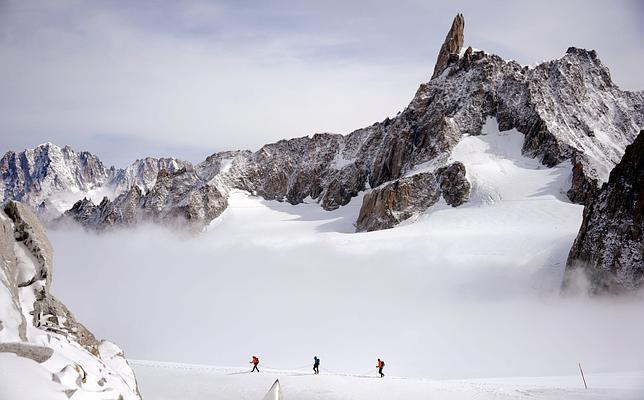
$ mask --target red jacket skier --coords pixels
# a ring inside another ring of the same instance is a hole
[[[252,359],[250,363],[252,363],[254,366],[251,372],[258,371],[256,372],[260,372],[258,368],[259,360],[260,359],[256,356],[252,356]]]
[[[378,358],[377,363],[378,373],[379,373],[381,378],[385,376],[383,372],[382,372],[385,365],[385,362],[382,360]]]

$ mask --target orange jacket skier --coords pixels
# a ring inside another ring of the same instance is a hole
[[[385,376],[383,372],[382,372],[385,365],[385,362],[379,358],[378,357],[377,364],[378,372],[380,375],[380,377],[384,377]]]
[[[252,356],[252,360],[249,362],[254,365],[254,366],[251,372],[258,371],[256,372],[260,372],[258,368],[259,360],[260,359],[256,356]]]

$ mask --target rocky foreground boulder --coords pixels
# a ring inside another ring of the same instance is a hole
[[[588,283],[587,289],[592,293],[616,293],[631,292],[644,287],[644,131],[641,131],[635,141],[627,147],[621,162],[611,171],[609,179],[596,194],[591,197],[585,207],[582,225],[568,258],[564,283],[564,290],[574,290]]]
[[[27,359],[40,367],[62,393],[68,398],[82,398],[124,400],[140,398],[135,377],[122,352],[116,345],[104,340],[98,340],[87,328],[77,321],[67,307],[50,293],[53,252],[45,231],[35,215],[21,203],[8,202],[0,212],[0,311],[0,354]],[[11,368],[10,364],[1,367]]]

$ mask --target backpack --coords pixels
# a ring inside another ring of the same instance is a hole
[[[385,365],[385,364],[384,360],[381,360],[381,367],[382,369]]]

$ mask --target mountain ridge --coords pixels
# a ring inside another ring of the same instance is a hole
[[[101,229],[115,225],[128,225],[148,219],[164,222],[158,215],[181,215],[196,229],[201,229],[226,208],[226,202],[217,200],[233,189],[241,189],[264,198],[298,204],[308,197],[314,199],[327,211],[346,205],[358,194],[396,181],[411,173],[421,164],[432,163],[436,169],[446,167],[451,150],[465,135],[479,135],[487,117],[496,117],[501,131],[516,129],[524,135],[523,153],[538,160],[548,168],[569,160],[572,164],[572,181],[567,195],[571,201],[582,204],[605,182],[612,167],[618,163],[626,146],[632,142],[644,121],[644,95],[640,92],[622,91],[613,83],[608,70],[593,51],[570,47],[561,58],[530,67],[469,47],[463,50],[464,18],[458,14],[444,44],[446,54],[439,55],[433,79],[420,85],[409,106],[395,116],[343,135],[322,133],[269,143],[254,152],[244,150],[215,153],[196,165],[174,159],[146,159],[137,161],[125,170],[110,169],[111,173],[99,186],[112,192],[97,205],[91,198],[67,208],[66,217],[90,228]],[[160,172],[167,169],[171,177],[183,168],[192,171],[190,180],[178,180],[166,189],[178,192],[170,199],[191,192],[195,199],[186,207],[161,200],[153,213],[146,212],[144,195],[154,191]],[[23,193],[12,188],[11,182],[20,182],[21,171],[9,169],[6,154],[0,165],[5,200]],[[424,201],[407,211],[412,215],[425,211]],[[212,201],[195,193],[202,189],[218,198]],[[137,203],[133,205],[134,184],[142,190]],[[393,211],[386,207],[372,207],[386,214]],[[380,228],[390,228],[400,221],[393,220]],[[42,207],[35,203],[27,195],[27,203],[34,207]],[[39,200],[46,195],[42,193],[31,197]],[[116,184],[112,180],[115,175],[122,178]],[[181,186],[189,181],[192,188]],[[73,188],[79,193],[82,185]],[[93,175],[102,176],[100,169]]]

